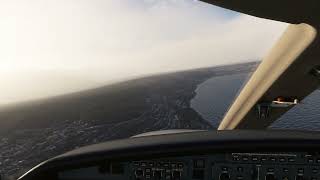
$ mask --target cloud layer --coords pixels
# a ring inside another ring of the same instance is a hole
[[[43,0],[9,0],[11,1],[0,1],[0,79],[2,86],[0,97],[0,104],[16,102],[72,92],[99,86],[125,79],[150,74],[249,61],[261,59],[280,36],[287,24],[257,18],[229,11],[194,0],[84,0],[59,0],[55,1]]]

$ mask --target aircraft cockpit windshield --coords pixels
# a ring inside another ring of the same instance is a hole
[[[56,1],[44,0],[2,0],[0,4],[0,80],[1,84],[0,103],[0,173],[6,176],[16,178],[34,166],[43,161],[73,149],[84,146],[158,130],[186,129],[201,130],[216,130],[242,89],[282,35],[286,33],[291,25],[287,23],[264,19],[240,13],[195,0],[60,0]],[[269,116],[269,107],[292,105],[295,106],[267,128],[290,129],[320,130],[320,111],[319,107],[320,91],[316,90],[304,100],[281,93],[271,103],[259,102],[257,118]]]

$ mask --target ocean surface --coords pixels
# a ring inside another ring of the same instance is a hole
[[[224,115],[240,91],[246,81],[248,77],[248,74],[245,73],[241,74],[235,74],[220,76],[213,77],[198,85],[196,91],[196,95],[191,101],[191,107],[199,113],[203,118],[211,123],[214,127],[218,127],[219,124]],[[320,131],[320,90],[316,90],[306,98],[298,105],[293,108],[272,124],[269,128],[274,129],[284,129],[307,130],[311,130]]]

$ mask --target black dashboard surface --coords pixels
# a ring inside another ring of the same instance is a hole
[[[220,179],[225,180],[232,179],[236,180],[247,179],[264,179],[268,180],[277,179],[308,179],[313,180],[319,177],[320,156],[318,154],[320,151],[320,133],[295,131],[276,131],[206,131],[154,136],[132,138],[108,142],[81,148],[69,152],[49,160],[43,163],[31,170],[19,179],[59,179],[63,180],[72,179],[132,179],[136,180],[151,179]]]
[[[155,159],[138,160],[125,162],[107,162],[98,166],[62,171],[58,173],[58,179],[63,180],[78,180],[83,179],[102,180],[106,179],[147,180],[179,180],[183,179],[216,180],[246,180],[272,180],[277,179],[281,180],[298,179],[303,179],[316,180],[320,175],[320,157],[318,154],[303,152],[270,152],[268,153],[218,153],[210,155],[199,155],[175,157],[170,157]]]

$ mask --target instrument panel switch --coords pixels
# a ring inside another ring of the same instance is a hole
[[[199,160],[194,160],[194,168],[205,168],[205,160],[201,159],[197,159]]]
[[[172,174],[172,179],[175,180],[180,180],[181,178],[181,172],[179,171],[173,171]]]
[[[220,174],[219,180],[230,180],[230,177],[228,173],[224,173]]]

